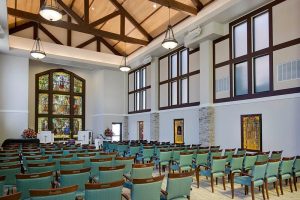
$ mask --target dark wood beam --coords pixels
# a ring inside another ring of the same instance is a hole
[[[70,9],[72,9],[74,5],[75,1],[76,0],[73,0],[70,5]]]
[[[90,5],[89,4],[89,0],[84,0],[84,21],[87,23],[89,23],[89,11]]]
[[[14,28],[10,28],[9,30],[9,34],[13,34],[17,32],[21,31],[34,26],[35,24],[36,23],[29,21],[31,22],[27,22],[21,25],[15,26]]]
[[[8,14],[21,18],[40,23],[51,25],[53,26],[71,30],[80,32],[93,35],[99,37],[103,37],[112,39],[116,40],[120,40],[124,42],[136,44],[147,45],[148,41],[143,40],[126,36],[122,36],[122,35],[106,31],[100,30],[95,29],[87,24],[83,24],[79,25],[79,24],[70,23],[60,20],[61,21],[52,22],[47,20],[43,18],[39,15],[24,11],[11,8],[8,8]]]
[[[100,52],[101,52],[101,43],[99,39],[97,39],[97,51]]]
[[[57,2],[64,11],[75,20],[78,24],[82,24],[83,22],[83,20],[79,17],[81,16],[79,16],[69,7],[61,0],[57,0]]]
[[[204,6],[200,0],[191,0],[194,6],[197,8],[198,12],[204,7]]]
[[[91,23],[90,22],[90,26],[94,27],[99,25],[119,15],[119,13],[120,12],[116,11],[103,17]]]
[[[40,0],[40,8],[44,5],[45,1],[46,0]]]
[[[58,40],[55,36],[42,25],[40,23],[39,28],[39,29],[45,33],[49,38],[57,44],[63,45],[63,43]]]
[[[76,46],[78,48],[82,48],[90,44],[95,41],[97,41],[97,38],[96,37],[92,37],[92,38]]]
[[[151,35],[134,19],[123,7],[117,0],[110,0],[113,5],[115,5],[115,7],[119,9],[120,13],[126,17],[141,33],[149,40],[147,41],[151,41],[153,39]]]
[[[34,24],[33,28],[34,26],[33,33],[33,38],[35,41],[38,37],[38,24]]]
[[[123,55],[112,46],[104,39],[102,38],[98,38],[100,42],[104,44],[110,51],[116,55],[121,55],[119,56]]]
[[[121,16],[120,23],[120,33],[121,35],[125,35],[125,15],[122,14]]]
[[[72,45],[72,30],[68,29],[67,30],[67,45],[70,46]],[[67,19],[69,24],[70,22],[71,24],[71,18],[69,15]]]
[[[197,8],[189,6],[180,2],[173,0],[148,0],[155,3],[157,3],[163,6],[172,8],[173,9],[187,13],[189,15],[197,15],[198,11]]]

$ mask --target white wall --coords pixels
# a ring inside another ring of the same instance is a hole
[[[245,100],[249,103],[242,103],[246,101],[221,104],[218,104],[215,108],[215,143],[223,148],[235,148],[241,146],[241,127],[240,116],[246,114],[262,114],[262,135],[263,151],[282,150],[285,156],[292,156],[300,154],[300,150],[299,146],[300,136],[299,132],[300,128],[300,94],[293,94],[295,95],[290,95],[275,97],[271,97],[258,100]],[[287,98],[289,97],[295,97],[293,98]]]
[[[24,129],[28,128],[28,80],[29,60],[26,58],[1,54],[0,55],[0,144],[7,138],[20,138],[22,133]]]

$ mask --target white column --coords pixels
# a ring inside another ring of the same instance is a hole
[[[159,74],[158,67],[159,63],[158,57],[153,57],[151,63],[151,112],[157,112],[158,110],[158,89],[159,85],[158,80],[158,72]]]

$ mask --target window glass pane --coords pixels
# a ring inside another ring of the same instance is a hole
[[[247,62],[243,62],[235,65],[235,95],[243,95],[248,93],[248,72]]]
[[[265,13],[258,16],[253,19],[254,23],[253,31],[254,37],[254,51],[260,50],[268,47],[269,45],[269,16],[268,12]]]
[[[80,118],[74,118],[73,121],[73,134],[77,134],[76,135],[79,133],[77,132],[82,130],[82,119]]]
[[[82,115],[82,97],[78,96],[74,96],[74,115]]]
[[[39,100],[38,109],[38,114],[48,114],[48,94],[39,94],[39,98],[38,96]]]
[[[146,87],[146,69],[144,68],[143,67],[142,72],[143,80],[142,87]]]
[[[268,91],[269,89],[269,56],[267,55],[268,56],[264,56],[256,58],[255,58],[254,62],[255,70],[255,92],[259,92]]]
[[[140,84],[140,73],[138,70],[136,73],[136,89],[139,89],[140,87],[139,82]]]
[[[174,82],[171,83],[172,99],[172,105],[176,105],[177,103],[177,82],[176,81]]]
[[[146,109],[146,90],[145,90],[141,93],[143,93],[143,109]]]
[[[181,74],[186,74],[188,70],[187,71],[188,67],[188,52],[186,48],[184,51],[181,51]]]
[[[49,130],[48,123],[48,118],[46,117],[39,117],[38,120],[38,132],[43,131],[47,131]]]
[[[140,110],[140,94],[138,91],[136,94],[136,110]]]
[[[39,79],[39,90],[48,90],[49,86],[49,76],[48,74],[46,75],[40,76]]]
[[[64,95],[54,94],[53,97],[53,108],[52,108],[54,116],[55,115],[69,115],[70,113],[70,96],[68,95]]]
[[[233,37],[234,45],[234,53],[235,57],[238,57],[247,54],[247,22],[245,22],[241,24],[234,27],[234,39]]]
[[[173,78],[177,76],[177,54],[175,54],[171,56],[171,78]]]
[[[70,126],[70,119],[68,118],[54,118],[52,119],[53,127],[53,132],[55,136],[55,138],[70,138],[70,131],[71,133]]]
[[[54,72],[53,75],[53,89],[54,91],[58,91],[69,92],[70,90],[70,75],[66,73],[62,72]]]
[[[181,102],[182,104],[187,103],[188,103],[188,97],[187,90],[188,92],[187,85],[187,79],[183,79],[181,82],[181,96],[182,94],[181,98]]]
[[[82,87],[83,85],[82,81],[78,80],[80,79],[74,78],[74,92],[77,93],[82,93]]]

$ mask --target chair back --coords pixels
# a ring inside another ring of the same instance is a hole
[[[116,157],[115,162],[116,166],[123,165],[125,165],[124,172],[124,174],[126,174],[130,173],[132,169],[132,164],[133,166],[135,157],[133,156],[131,157]]]
[[[236,155],[243,155],[243,157],[246,153],[246,150],[241,148],[237,148],[239,149],[237,150]]]
[[[56,163],[54,162],[49,162],[47,163],[38,163],[28,164],[28,169],[29,173],[41,173],[50,171],[52,172],[56,171]]]
[[[293,171],[294,173],[299,172],[300,172],[300,156],[297,156],[294,162]]]
[[[244,157],[244,162],[243,164],[244,170],[248,170],[252,169],[252,168],[254,165],[257,159],[257,156],[253,154],[246,154],[245,159]]]
[[[72,160],[68,161],[60,161],[60,170],[76,170],[84,168],[84,165],[85,161],[83,160]]]
[[[168,174],[167,187],[166,186],[167,195],[167,199],[187,198],[190,196],[192,180],[194,179],[192,177],[194,173],[192,170],[192,172],[184,173],[172,174]]]
[[[74,183],[79,186],[78,189],[78,191],[83,191],[84,189],[84,185],[89,182],[90,172],[90,168],[82,168],[84,169],[74,170],[62,170],[60,171],[61,177],[61,181],[60,179],[61,185],[61,187],[66,187],[74,185]]]
[[[146,179],[133,179],[132,183],[133,183],[131,191],[131,200],[151,200],[160,199],[160,195],[162,182],[164,177],[164,175],[162,176],[154,177]]]
[[[211,171],[212,173],[225,172],[226,160],[226,156],[216,156],[212,157],[211,167]]]
[[[210,151],[216,151],[220,149],[220,146],[210,146]]]
[[[121,156],[125,156],[126,152],[127,154],[128,149],[128,145],[126,144],[118,144],[117,147],[118,154]]]
[[[159,149],[157,155],[159,159],[160,162],[169,162],[171,159],[172,151],[171,151],[167,149]]]
[[[116,157],[118,153],[116,152],[100,152],[99,155],[100,158],[103,159],[108,158],[112,158],[112,162],[114,162]]]
[[[106,183],[113,182],[117,181],[122,180],[124,172],[125,166],[126,165],[119,165],[121,166],[107,167],[99,167],[99,182],[102,183]]]
[[[17,193],[16,193],[9,195],[4,196],[0,196],[0,200],[21,200],[21,193],[19,192]]]
[[[179,166],[181,167],[186,166],[190,166],[190,167],[192,166],[193,152],[182,152],[180,153]]]
[[[19,164],[20,164],[20,162],[19,158],[16,158],[14,159],[0,160],[0,166],[14,165]]]
[[[17,191],[22,193],[21,197],[22,199],[26,199],[30,197],[29,190],[34,189],[50,189],[51,187],[51,182],[53,178],[52,176],[52,172],[44,172],[46,173],[28,174],[17,174],[16,177],[16,183]]]
[[[242,155],[233,155],[231,160],[230,163],[230,167],[231,171],[238,170],[242,170],[243,166],[243,164],[244,156]]]
[[[268,161],[270,152],[260,152],[258,153],[257,154],[257,158],[256,162],[267,162]]]
[[[136,156],[137,153],[139,153],[140,147],[141,146],[130,146],[129,148],[129,152],[130,156]]]
[[[282,154],[283,151],[272,151],[270,159],[275,160],[279,159],[280,160],[281,160]]]
[[[283,175],[287,174],[292,175],[293,168],[294,158],[295,157],[285,157],[283,158],[282,159],[282,160],[280,164],[279,170],[279,174],[282,175]]]
[[[266,177],[266,178],[275,177],[277,178],[278,176],[280,161],[279,159],[270,159],[267,164]]]
[[[172,153],[172,160],[175,161],[179,161],[180,157],[180,153],[184,151],[184,149],[182,148],[173,148]]]
[[[148,148],[144,147],[143,152],[143,158],[152,158],[154,155],[154,148],[152,147],[149,148],[147,147]]]
[[[210,159],[211,161],[213,157],[221,157],[222,155],[222,150],[211,150],[210,153]]]
[[[102,183],[85,184],[85,200],[105,199],[110,200],[118,200],[122,199],[122,190],[124,182],[124,180],[119,180],[119,181],[107,183],[102,184]]]
[[[84,168],[91,167],[91,158],[95,158],[96,154],[96,153],[87,154],[85,153],[83,154],[77,154],[77,158],[80,160],[84,160]]]
[[[198,147],[198,152],[207,152],[208,151],[209,153],[209,147],[200,147],[202,146]]]
[[[18,159],[19,158],[19,154],[17,153],[15,154],[1,154],[0,156],[0,160],[14,159]]]
[[[56,163],[56,169],[57,171],[60,170],[60,161],[70,161],[74,158],[73,157],[72,155],[61,156],[63,155],[53,155],[51,159],[49,160]]]
[[[30,190],[30,194],[31,200],[62,200],[60,199],[67,200],[72,200],[76,199],[76,191],[78,190],[78,186],[76,185],[75,185],[68,187],[51,189],[35,190]]]
[[[151,178],[152,176],[154,165],[153,163],[149,163],[145,164],[134,164],[132,165],[131,178],[134,179],[144,179]]]
[[[0,176],[0,197],[3,196],[4,187],[5,177],[6,176]]]
[[[231,161],[233,154],[234,156],[235,150],[236,149],[225,149],[224,157],[225,155],[227,157],[226,161],[229,162]]]
[[[105,159],[92,158],[91,161],[91,176],[94,177],[99,175],[99,167],[108,167],[112,166],[112,158],[103,158]]]
[[[21,173],[21,164],[15,164],[17,165],[0,166],[0,176],[5,176],[6,178],[4,184],[7,185],[16,185],[16,175]]]
[[[266,172],[267,166],[267,162],[256,162],[252,169],[252,174],[251,172],[252,177],[252,181],[263,180],[264,180]]]
[[[41,163],[45,163],[49,161],[49,156],[29,156],[31,157],[26,157],[26,165],[30,164]]]

